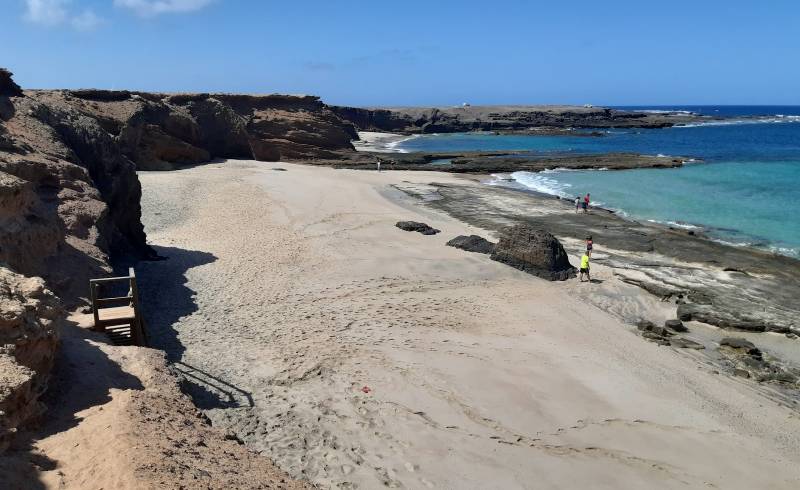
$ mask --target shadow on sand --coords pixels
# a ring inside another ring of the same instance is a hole
[[[150,347],[163,350],[171,363],[181,360],[185,349],[179,340],[175,325],[181,319],[199,310],[195,301],[195,291],[188,287],[186,274],[190,269],[211,263],[217,260],[216,256],[207,252],[170,247],[156,246],[154,248],[160,257],[166,259],[152,262],[140,262],[136,269],[142,311]]]
[[[73,428],[82,421],[79,413],[91,407],[105,404],[111,401],[111,390],[142,390],[143,386],[137,377],[123,371],[115,361],[111,360],[98,344],[109,343],[105,335],[89,331],[67,320],[60,330],[61,344],[48,385],[48,390],[40,399],[47,407],[40,424],[20,433],[9,451],[0,458],[0,488],[44,489],[46,485],[41,480],[42,472],[58,470],[58,463],[34,448],[35,441]],[[11,482],[8,487],[3,486],[5,482]]]
[[[197,311],[198,307],[195,301],[195,291],[187,286],[187,273],[190,269],[214,262],[217,258],[212,253],[171,247],[155,246],[155,250],[164,260],[152,262],[140,262],[137,268],[141,305],[150,347],[165,351],[174,373],[181,378],[181,389],[191,397],[194,404],[200,409],[253,407],[252,394],[210,373],[183,362],[185,347],[179,340],[176,326],[180,319]]]

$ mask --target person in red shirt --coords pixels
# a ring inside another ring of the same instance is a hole
[[[588,208],[590,201],[590,195],[591,194],[587,193],[584,199],[582,204],[582,208],[584,213],[588,212]]]

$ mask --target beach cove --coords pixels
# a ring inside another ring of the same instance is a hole
[[[603,307],[612,291],[623,300],[624,314],[661,320],[674,316],[674,309],[598,264],[592,273],[603,284],[549,283],[488,259],[443,245],[453,236],[472,233],[491,237],[493,232],[419,203],[414,195],[436,183],[483,192],[482,184],[440,173],[351,171],[282,164],[229,161],[166,173],[139,172],[143,187],[143,218],[152,246],[169,260],[140,265],[153,341],[181,370],[194,375],[187,391],[215,424],[292,475],[325,485],[372,487],[376,485],[455,488],[491,487],[620,488],[703,486],[793,488],[798,482],[800,419],[793,408],[768,401],[755,384],[727,374],[703,357],[643,341],[615,308]],[[405,232],[393,226],[400,219],[417,219],[443,231],[434,237]]]

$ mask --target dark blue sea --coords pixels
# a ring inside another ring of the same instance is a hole
[[[681,156],[691,160],[682,168],[615,171],[573,171],[557,170],[538,173],[516,172],[510,185],[569,198],[590,192],[598,205],[614,209],[634,219],[647,220],[689,228],[697,226],[719,241],[768,249],[781,254],[800,257],[800,106],[636,106],[617,109],[664,111],[684,111],[734,119],[662,129],[614,129],[606,131],[603,137],[499,135],[476,133],[425,135],[405,140],[394,147],[397,151],[525,150],[538,154],[586,154],[610,152],[632,152],[644,154]]]

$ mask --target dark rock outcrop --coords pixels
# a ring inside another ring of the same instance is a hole
[[[686,331],[685,326],[683,330],[676,330],[676,325],[673,320],[666,321],[664,327],[656,326],[653,322],[646,320],[641,320],[637,322],[637,328],[641,333],[642,337],[648,340],[659,344],[660,345],[699,350],[705,349],[705,346],[697,342],[681,337],[676,337],[674,331]]]
[[[339,116],[357,126],[360,130],[411,133],[442,133],[476,131],[516,132],[541,128],[594,128],[639,127],[658,128],[711,119],[707,117],[683,114],[659,114],[631,111],[622,111],[599,107],[555,106],[479,106],[424,108],[399,108],[379,109],[343,107],[333,106],[332,110]]]
[[[677,315],[680,320],[687,321],[692,320],[710,324],[717,326],[721,328],[760,332],[769,331],[773,331],[783,333],[789,332],[789,326],[785,325],[770,324],[762,319],[748,317],[746,312],[742,311],[729,311],[716,307],[712,304],[704,304],[686,303],[678,305],[677,311]]]
[[[366,169],[373,170],[378,159],[390,170],[415,170],[481,174],[488,173],[510,173],[518,171],[538,172],[559,168],[582,170],[592,169],[623,170],[639,168],[668,168],[681,167],[686,157],[663,157],[630,153],[613,153],[582,155],[553,155],[545,156],[522,151],[472,152],[447,152],[425,153],[420,152],[404,153],[374,153],[365,151],[351,152],[337,153],[335,159],[318,159],[310,163],[341,168]],[[435,166],[430,164],[436,160]]]
[[[756,348],[753,343],[745,339],[739,338],[728,337],[724,338],[720,341],[720,345],[730,347],[736,349],[743,349],[748,351]]]
[[[503,230],[491,256],[492,260],[501,262],[526,272],[551,281],[564,280],[575,276],[575,269],[570,263],[567,255],[561,243],[550,233],[524,225],[517,225]]]
[[[673,331],[678,332],[685,332],[689,329],[679,320],[677,319],[665,320],[665,327]]]
[[[440,230],[433,228],[428,225],[424,223],[411,221],[401,221],[397,222],[395,226],[405,231],[418,232],[424,235],[432,235],[436,234],[440,232]]]
[[[4,68],[0,68],[0,96],[22,96],[22,91],[19,85],[18,85],[13,81],[11,72]]]
[[[491,254],[494,250],[495,244],[477,235],[466,236],[462,235],[454,238],[447,242],[446,245],[467,251],[472,252],[486,254]]]
[[[800,388],[798,381],[800,377],[800,369],[786,365],[779,360],[764,353],[751,342],[741,338],[725,338],[720,341],[720,354],[727,359],[733,375],[745,378],[750,378],[762,383],[772,383],[785,388]]]
[[[706,347],[697,342],[687,339],[679,337],[669,339],[670,346],[680,348],[692,349],[697,350],[702,350]]]
[[[49,375],[55,356],[58,342],[57,323],[63,316],[63,310],[54,295],[46,289],[42,280],[38,278],[29,278],[12,272],[0,263],[0,454],[7,447],[17,429],[36,418],[43,413],[44,407],[39,398],[46,388]]]

